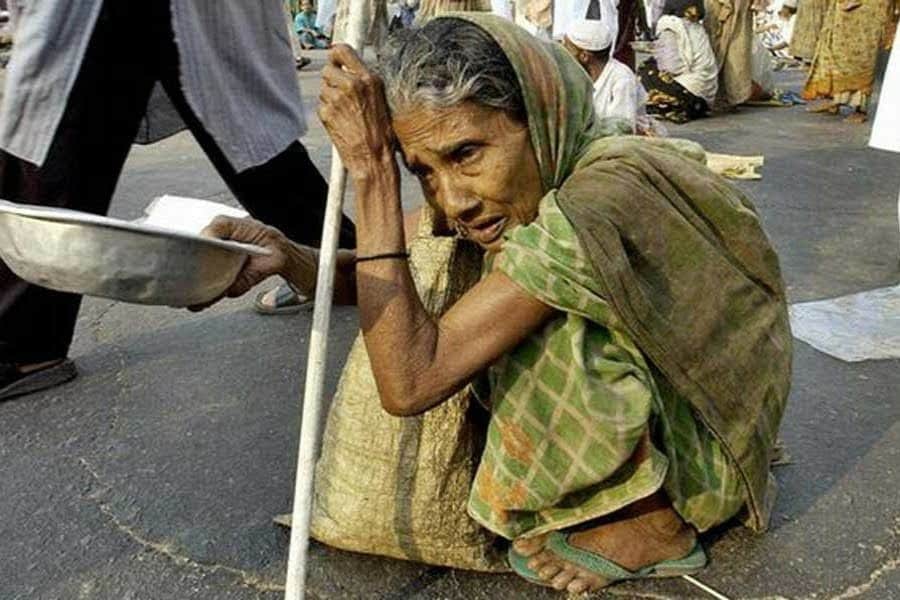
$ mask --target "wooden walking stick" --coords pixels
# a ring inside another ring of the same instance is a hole
[[[346,172],[336,149],[332,147],[330,178],[318,269],[314,308],[304,391],[289,552],[286,579],[285,600],[301,600],[305,593],[315,457],[315,451],[320,434],[320,430],[329,325],[333,295],[333,285],[343,200],[346,183]],[[346,42],[362,54],[369,23],[368,0],[350,0]]]

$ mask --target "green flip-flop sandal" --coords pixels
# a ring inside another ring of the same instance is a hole
[[[568,543],[568,533],[553,532],[548,535],[546,549],[552,552],[561,559],[601,576],[611,584],[620,581],[652,578],[673,577],[694,574],[704,569],[708,561],[702,546],[698,541],[690,553],[679,559],[661,561],[636,571],[631,571],[600,555],[583,550]],[[538,585],[549,586],[548,582],[541,579],[537,572],[528,566],[529,558],[517,553],[511,545],[507,556],[509,565],[516,574],[530,582]]]
[[[672,577],[694,574],[704,569],[708,561],[702,546],[698,540],[691,552],[682,558],[662,561],[642,568],[636,571],[629,570],[602,556],[576,547],[570,544],[568,540],[569,534],[556,531],[548,535],[546,548],[561,559],[599,575],[611,583],[619,581],[651,578]]]
[[[532,583],[544,586],[548,586],[547,582],[541,579],[537,572],[528,567],[529,558],[522,555],[515,551],[511,544],[507,553],[508,563],[514,572],[521,577]]]

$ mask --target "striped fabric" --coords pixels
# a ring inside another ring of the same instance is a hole
[[[187,101],[238,172],[265,162],[279,153],[306,131],[282,0],[239,1],[205,0],[171,0],[173,28],[179,51],[182,83]],[[35,165],[43,165],[91,36],[104,0],[45,0],[28,3],[18,27],[16,44],[8,70],[0,113],[0,148]],[[138,23],[122,23],[123,27],[140,27]],[[115,95],[115,89],[97,92]]]

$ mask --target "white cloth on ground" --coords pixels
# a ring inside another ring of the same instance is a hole
[[[671,32],[676,44],[683,71],[673,73],[675,80],[691,93],[704,99],[712,106],[718,89],[718,65],[706,31],[702,24],[687,21],[682,18],[664,14],[657,23],[657,33],[662,37],[663,32]]]
[[[172,24],[178,49],[182,89],[190,106],[237,172],[266,162],[284,150],[306,131],[297,77],[281,0],[254,2],[223,2],[219,0],[171,0]],[[0,113],[0,148],[39,167],[44,163],[105,0],[46,0],[27,3],[17,28],[16,43],[8,69]],[[250,126],[246,124],[247,116],[264,114]]]
[[[900,285],[825,300],[795,304],[790,307],[791,326],[794,337],[809,344],[818,350],[844,361],[852,362],[873,359],[900,359]]]

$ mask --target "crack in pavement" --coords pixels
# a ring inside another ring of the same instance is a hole
[[[896,570],[900,567],[900,556],[895,554],[893,557],[889,558],[872,571],[866,581],[851,585],[839,593],[830,597],[830,600],[846,600],[857,597],[867,592],[884,576]],[[900,517],[896,517],[894,527],[888,531],[895,542],[900,534]],[[804,600],[809,600],[813,596],[809,596]]]
[[[117,301],[111,301],[99,311],[97,315],[93,318],[88,326],[90,330],[95,342],[102,343],[99,330],[102,325],[102,321],[105,317],[113,308],[120,303]]]
[[[284,592],[285,585],[267,580],[257,574],[241,569],[225,565],[199,562],[185,555],[178,552],[176,547],[168,543],[151,540],[134,528],[122,522],[116,515],[110,506],[98,498],[96,494],[91,494],[89,498],[95,501],[101,513],[105,515],[117,529],[145,550],[153,552],[170,560],[180,567],[188,567],[208,574],[225,573],[232,576],[237,580],[237,584],[257,592]],[[79,462],[86,472],[103,488],[107,490],[112,489],[103,480],[88,460],[83,457],[79,457]]]
[[[883,576],[897,569],[900,564],[900,558],[892,558],[873,571],[866,582],[857,585],[851,586],[839,595],[833,597],[832,600],[844,600],[856,597],[868,591]]]
[[[135,385],[127,381],[127,366],[126,361],[128,354],[128,350],[113,339],[104,342],[102,332],[104,318],[115,308],[122,303],[114,300],[99,310],[98,314],[86,325],[96,346],[108,345],[112,361],[116,363],[117,367],[113,375],[115,383],[118,387],[117,393],[113,394],[114,400],[110,407],[112,418],[108,428],[110,432],[114,431],[118,428],[121,409],[119,402],[121,398],[126,397]]]
[[[96,493],[87,497],[95,501],[101,513],[105,515],[117,529],[144,549],[160,555],[181,567],[187,567],[210,574],[225,573],[235,578],[238,585],[262,593],[284,592],[285,585],[265,579],[257,574],[238,568],[220,564],[199,562],[179,552],[174,545],[149,539],[136,529],[122,522],[107,503],[103,502]],[[888,559],[870,573],[866,581],[851,585],[838,594],[830,596],[831,600],[848,600],[866,593],[885,576],[900,568],[900,559],[896,556]],[[603,592],[612,596],[644,599],[645,600],[674,600],[678,597],[652,592],[644,592],[631,589],[606,588]],[[86,472],[105,490],[111,489],[88,460],[79,456],[79,462]],[[423,589],[415,590],[420,592],[442,578],[447,572],[437,568],[428,573]],[[766,595],[755,600],[785,600],[781,595]],[[308,589],[308,594],[315,599],[318,595]],[[806,600],[818,597],[815,595],[805,596]],[[385,597],[397,597],[394,593]],[[893,536],[897,536],[897,531],[892,531]]]
[[[831,597],[831,600],[845,600],[857,597],[869,591],[881,578],[897,569],[900,565],[900,558],[894,557],[889,559],[871,572],[867,580],[861,583],[852,585],[839,594]]]

